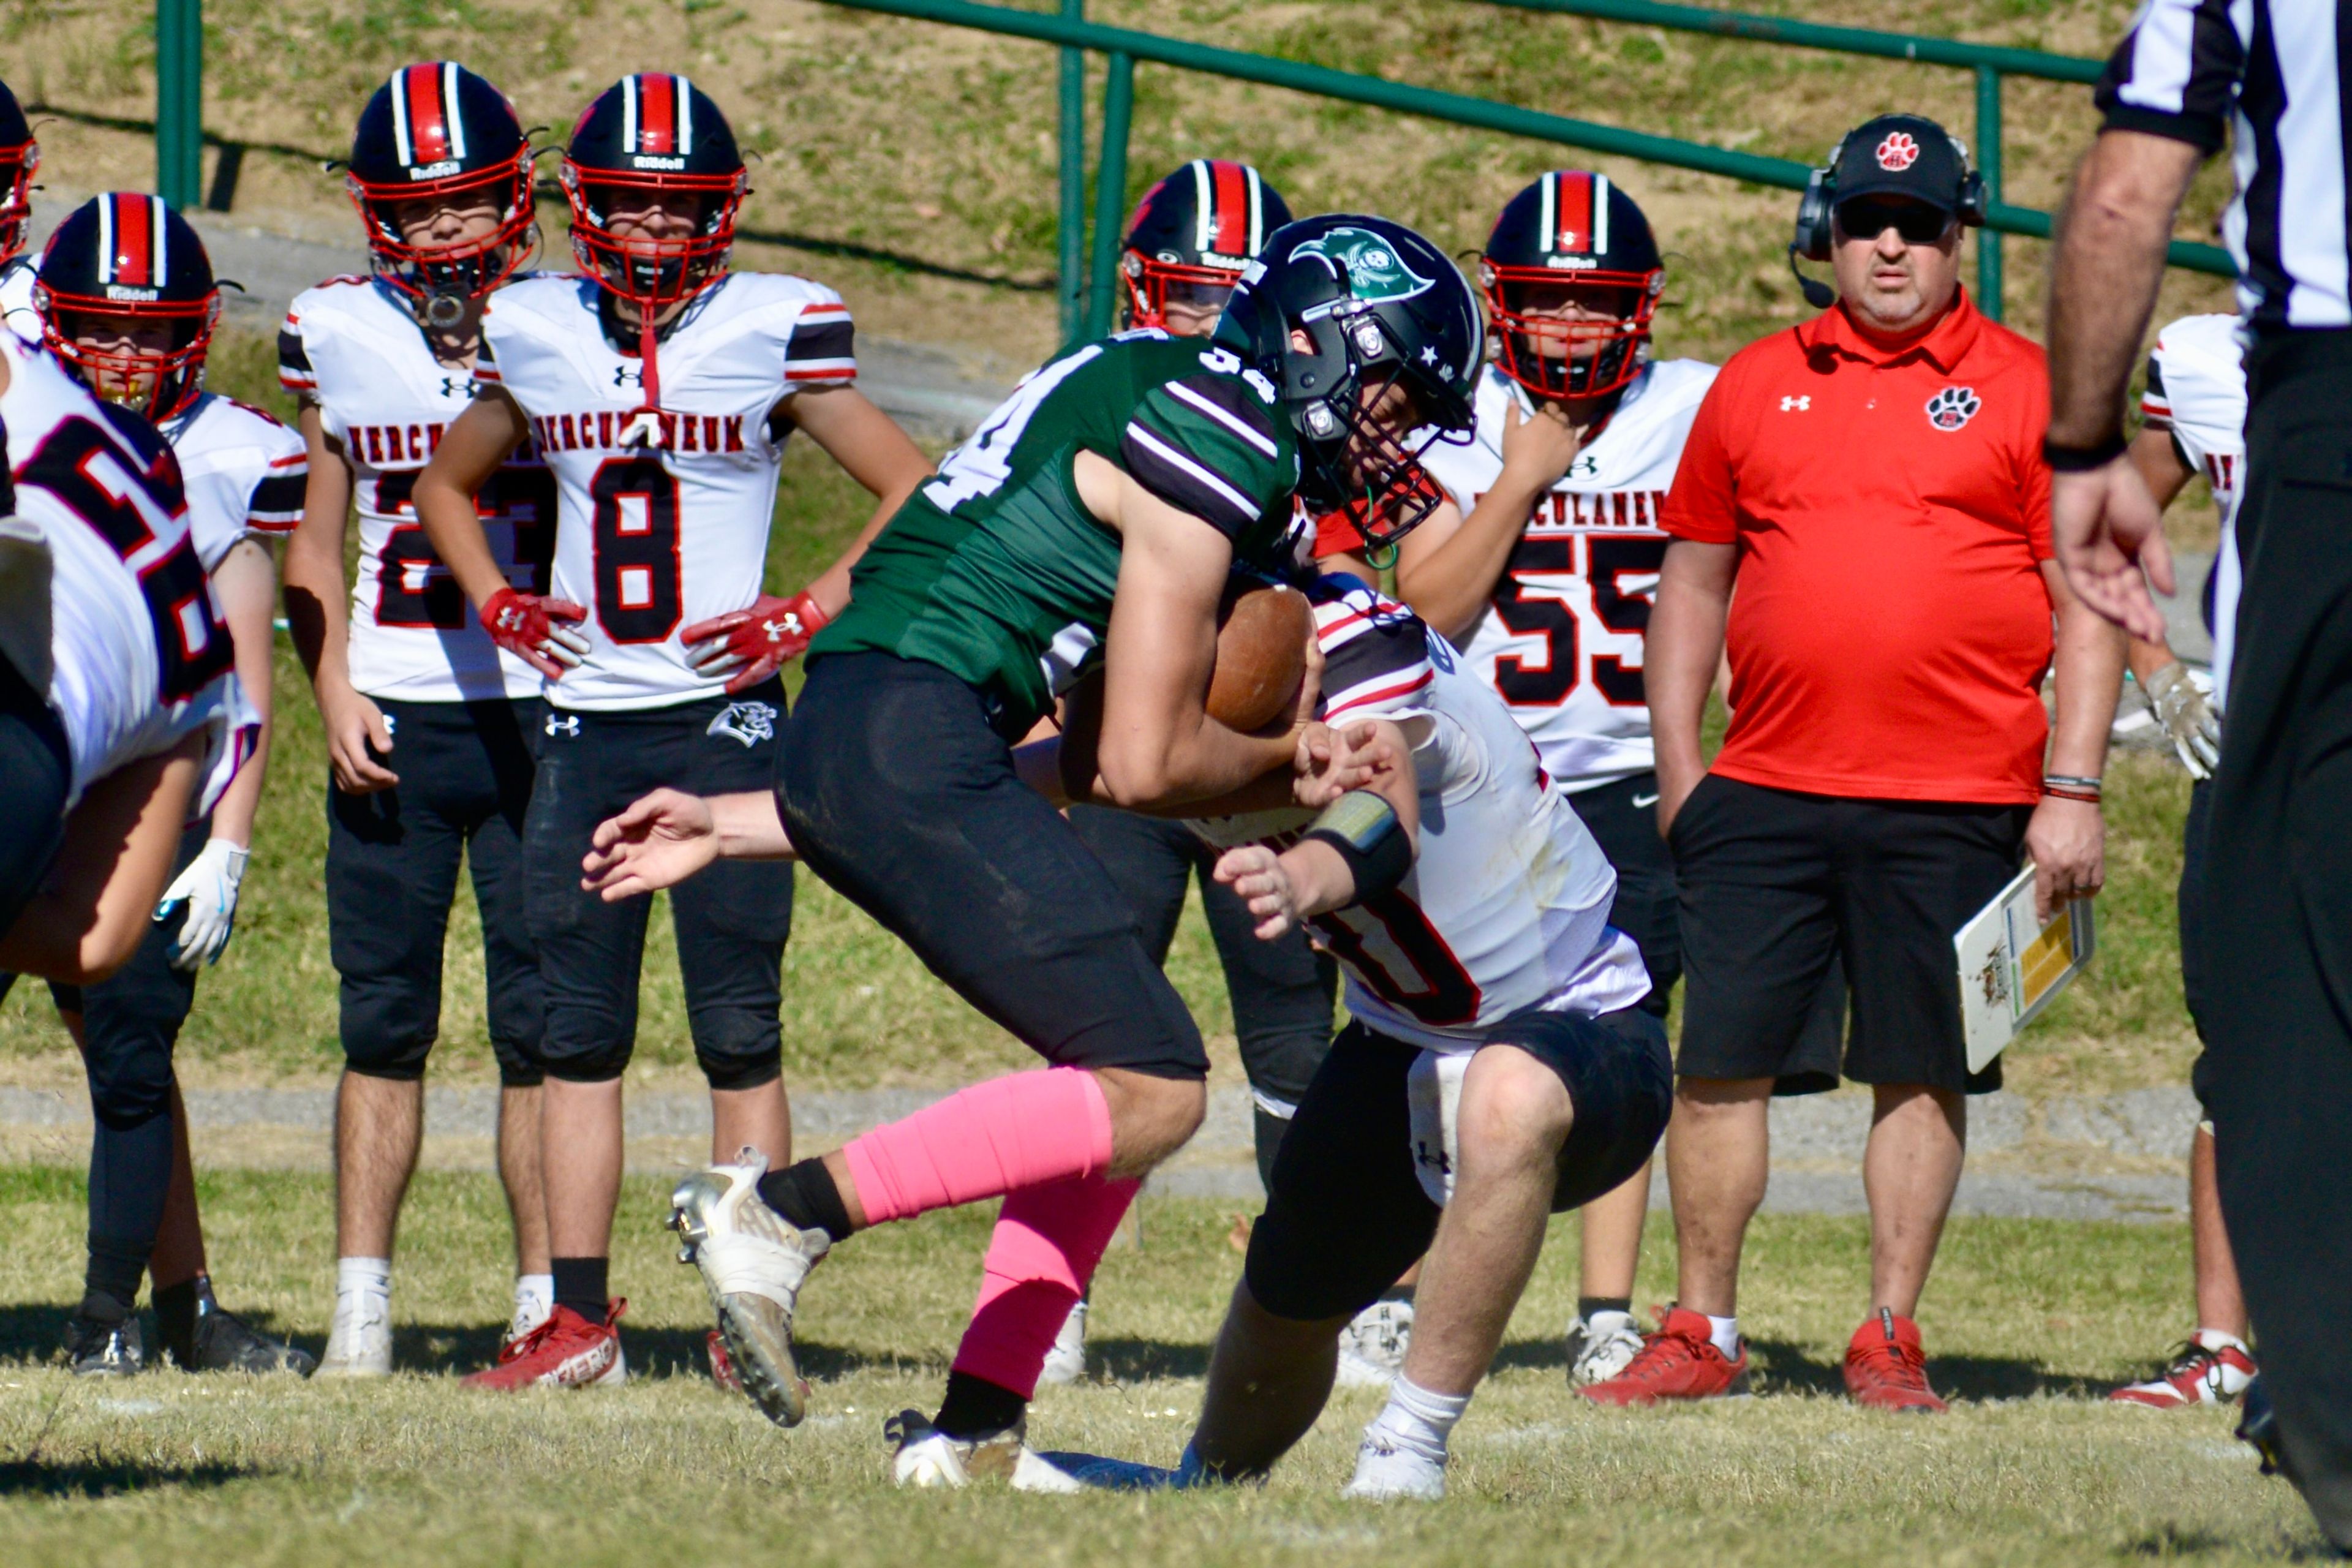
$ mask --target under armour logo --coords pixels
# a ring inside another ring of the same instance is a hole
[[[443,398],[454,398],[470,395],[474,385],[472,378],[465,376],[446,375],[440,378],[440,392]]]
[[[797,613],[787,611],[778,619],[766,620],[761,623],[761,628],[770,644],[778,644],[789,637],[798,638],[807,636],[803,624]]]
[[[626,364],[621,364],[614,368],[613,384],[615,389],[633,386],[643,387],[642,369]]]
[[[772,705],[759,701],[734,702],[712,720],[705,733],[711,735],[725,735],[737,740],[748,750],[759,742],[773,739],[778,710]]]
[[[1800,411],[1810,411],[1810,395],[1805,395],[1781,396],[1779,406],[1782,412]]]
[[[551,737],[561,734],[568,738],[576,738],[580,731],[580,718],[576,715],[557,715],[551,712],[545,719],[544,732]]]

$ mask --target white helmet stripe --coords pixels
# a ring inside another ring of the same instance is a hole
[[[387,87],[392,104],[396,158],[401,166],[407,167],[414,161],[404,79],[407,67],[394,71],[388,80]]]
[[[625,80],[623,93],[623,125],[622,146],[625,152],[634,153],[637,149],[638,125],[638,100],[639,85],[637,77],[633,75]]]
[[[112,219],[113,203],[110,199],[100,199],[99,203],[99,281],[112,282],[114,272],[115,243]]]
[[[693,88],[688,78],[680,74],[673,78],[674,104],[677,131],[675,152],[679,157],[689,157],[693,150],[693,132],[691,102]]]
[[[1188,166],[1195,185],[1195,216],[1196,234],[1193,248],[1197,254],[1213,250],[1214,184],[1213,172],[1208,160],[1196,158]]]
[[[1592,214],[1591,250],[1596,258],[1605,258],[1610,248],[1609,183],[1605,175],[1595,174],[1591,176]]]
[[[1248,195],[1248,255],[1254,257],[1262,250],[1264,244],[1264,215],[1261,179],[1254,165],[1243,165]]]
[[[1540,195],[1540,231],[1542,237],[1540,250],[1548,254],[1555,249],[1558,231],[1557,205],[1558,188],[1560,176],[1557,171],[1546,173],[1539,181]]]
[[[464,122],[458,89],[458,66],[453,61],[444,63],[441,87],[444,124],[450,157],[461,160],[467,156]]]
[[[166,219],[169,209],[162,197],[158,195],[148,198],[151,204],[149,225],[152,259],[150,274],[151,285],[160,290],[163,289],[169,277],[168,237]]]

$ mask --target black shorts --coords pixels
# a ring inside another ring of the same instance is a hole
[[[543,712],[538,699],[426,703],[378,699],[394,749],[377,759],[400,775],[400,784],[374,795],[347,795],[328,782],[325,875],[331,957],[339,976],[341,1039],[350,1070],[365,1076],[412,1080],[422,1077],[440,1025],[445,937],[462,859],[470,873],[482,931],[488,1035],[503,1086],[524,1087],[539,1083],[543,1008],[538,967],[527,928],[520,845],[533,780],[532,742]]]
[[[650,898],[609,903],[580,885],[593,827],[654,789],[667,786],[703,795],[773,789],[786,706],[781,681],[769,681],[731,699],[720,696],[659,709],[621,711],[545,709],[536,739],[537,770],[522,842],[528,926],[538,957],[546,1016],[540,1059],[548,1075],[568,1081],[607,1081],[618,1078],[631,1058],[636,1032],[639,979]],[[783,861],[721,861],[668,892],[690,1032],[698,1065],[713,1089],[739,1090],[772,1082],[781,1076],[781,966],[793,913],[793,867]]]
[[[1016,777],[1007,742],[991,728],[984,697],[944,668],[876,652],[822,657],[811,665],[786,747],[780,808],[797,853],[828,883],[905,942],[938,977],[1053,1065],[1126,1068],[1173,1079],[1204,1079],[1208,1063],[1196,1025],[1145,942],[1133,908],[1062,815]]]
[[[1350,1316],[1377,1299],[1429,1247],[1441,1214],[1417,1175],[1407,1079],[1423,1049],[1353,1024],[1342,1032],[1302,1102],[1277,1158],[1265,1211],[1252,1230],[1245,1275],[1255,1300],[1276,1317],[1309,1322]],[[1502,1022],[1486,1039],[1527,1050],[1558,1072],[1569,1090],[1575,1118],[1559,1158],[1553,1212],[1580,1207],[1613,1190],[1643,1168],[1663,1135],[1672,1109],[1673,1078],[1663,1026],[1638,1006],[1591,1018],[1559,1013],[1526,1013]]]
[[[1998,1058],[1980,1075],[1967,1072],[1953,937],[2017,872],[2031,807],[1838,799],[1767,788],[1709,773],[1676,816],[1669,842],[1677,864],[1687,988],[1677,1070],[1684,1077],[1742,1079],[1780,1077],[1795,1059],[1809,1013],[1833,960],[1843,962],[1853,1018],[1843,1076],[1870,1084],[1917,1084],[1956,1092],[1986,1093],[2001,1086]]]
[[[0,658],[0,936],[5,933],[37,891],[64,838],[65,805],[71,788],[71,765],[67,738],[58,717],[5,658]]]
[[[1652,989],[1640,1005],[1663,1020],[1668,1016],[1672,989],[1684,973],[1677,887],[1673,856],[1656,826],[1658,788],[1655,773],[1647,772],[1567,796],[1614,869],[1619,880],[1608,923],[1632,937],[1639,946]],[[1842,964],[1834,960],[1808,1011],[1794,1054],[1776,1076],[1775,1095],[1801,1095],[1835,1089],[1839,1080],[1845,1018],[1845,989]]]

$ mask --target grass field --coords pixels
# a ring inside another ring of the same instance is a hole
[[[1560,1221],[1491,1381],[1460,1430],[1451,1500],[1437,1508],[1344,1506],[1335,1496],[1374,1397],[1346,1392],[1264,1493],[1141,1500],[902,1495],[889,1488],[879,1422],[903,1405],[933,1405],[975,1282],[987,1212],[940,1215],[863,1236],[827,1261],[804,1299],[803,1343],[818,1382],[812,1420],[785,1435],[697,1371],[707,1307],[656,1227],[663,1185],[634,1179],[625,1191],[614,1286],[634,1300],[624,1331],[637,1379],[623,1390],[493,1397],[465,1394],[453,1380],[489,1353],[504,1312],[503,1215],[489,1176],[422,1176],[407,1211],[395,1307],[403,1377],[369,1388],[155,1373],[126,1384],[78,1383],[49,1363],[78,1278],[82,1186],[70,1172],[0,1170],[0,1533],[11,1568],[173,1555],[189,1563],[420,1564],[848,1563],[1196,1563],[1358,1561],[1971,1564],[2275,1561],[2316,1544],[2284,1484],[2259,1480],[2222,1413],[2162,1415],[2096,1401],[2183,1330],[2186,1237],[2178,1226],[1957,1221],[1921,1316],[1952,1415],[1918,1421],[1858,1413],[1836,1395],[1838,1357],[1862,1308],[1865,1236],[1860,1220],[1767,1215],[1756,1226],[1742,1309],[1762,1372],[1757,1400],[1685,1411],[1604,1415],[1567,1394],[1557,1334],[1573,1304],[1573,1220]],[[1210,1334],[1240,1266],[1227,1209],[1204,1202],[1146,1199],[1141,1248],[1114,1246],[1096,1287],[1094,1383],[1043,1393],[1033,1418],[1035,1442],[1171,1462],[1197,1405]],[[215,1272],[226,1297],[317,1347],[331,1304],[331,1205],[322,1178],[234,1173],[203,1184]],[[1671,1288],[1672,1237],[1655,1235],[1644,1262],[1643,1301]]]

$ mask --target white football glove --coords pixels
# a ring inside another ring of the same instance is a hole
[[[152,916],[158,923],[168,919],[174,905],[185,902],[188,910],[182,930],[166,953],[172,967],[188,973],[216,962],[230,940],[239,892],[249,851],[224,838],[211,838],[201,852],[166,889]]]
[[[2221,725],[2207,689],[2178,660],[2167,665],[2143,682],[2143,688],[2154,714],[2174,745],[2185,767],[2195,780],[2209,779],[2218,763]]]

